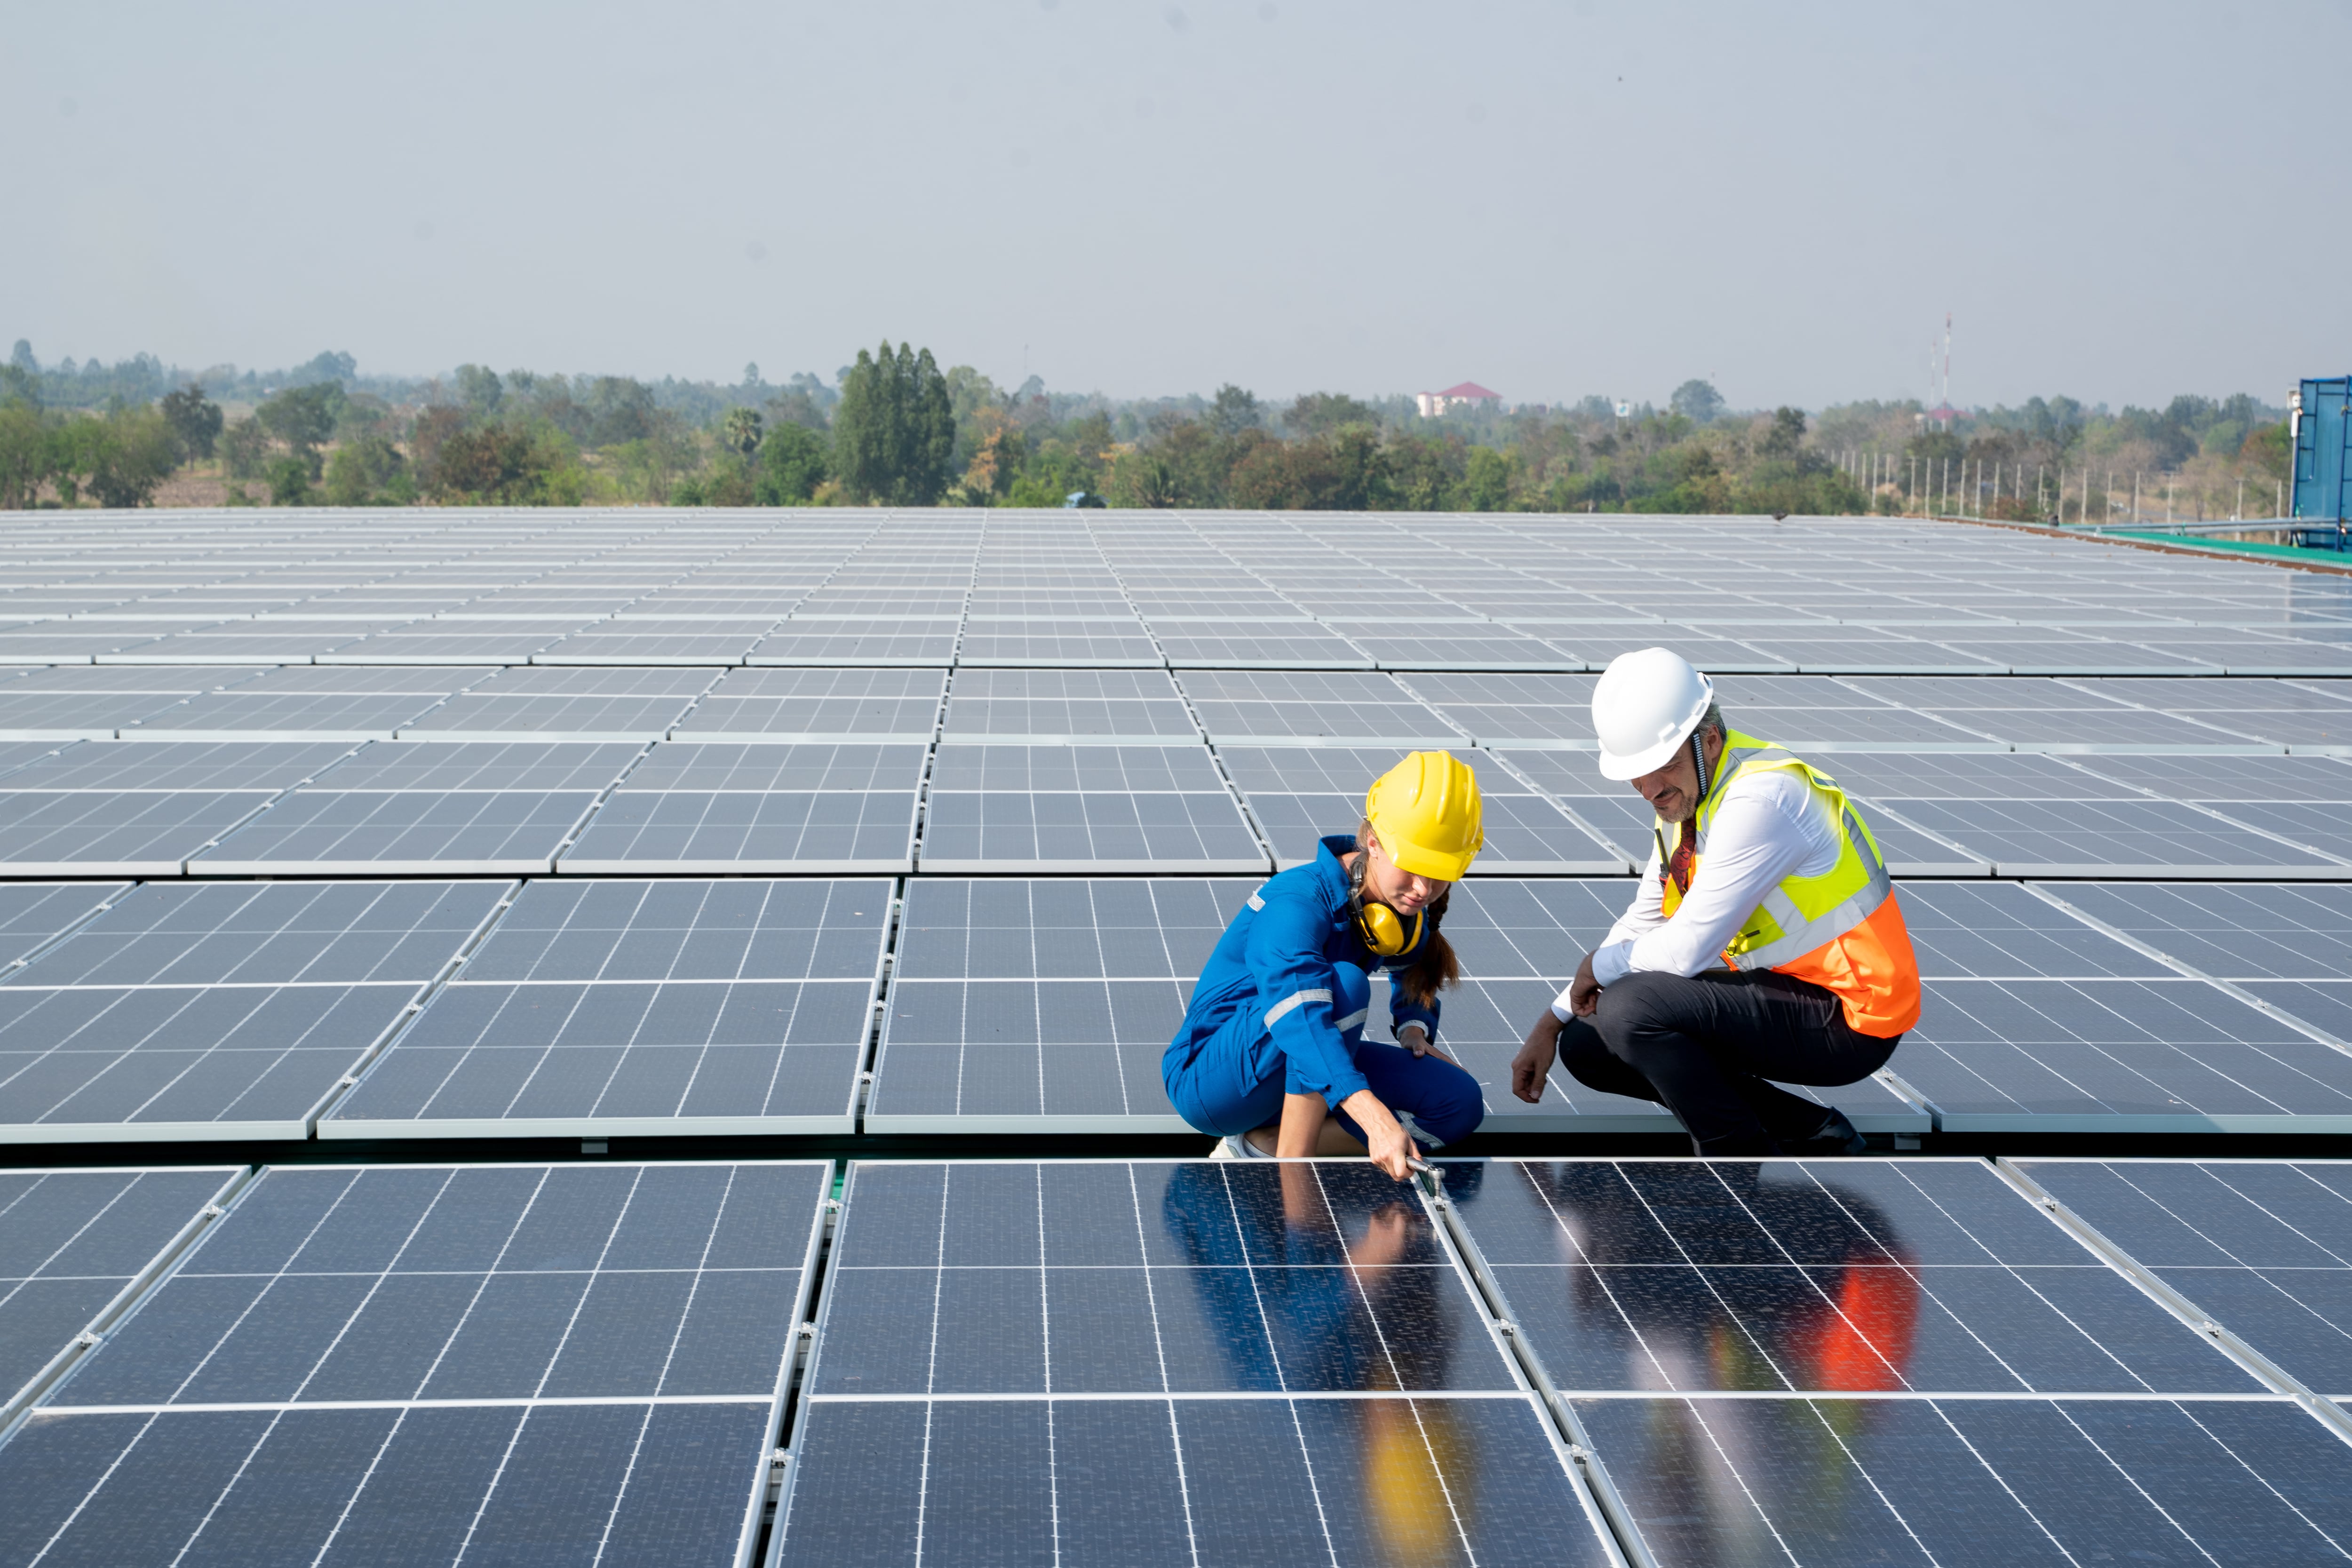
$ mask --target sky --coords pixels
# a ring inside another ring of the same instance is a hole
[[[6,12],[13,152],[0,165],[0,342],[27,338],[38,355],[278,368],[341,349],[374,373],[430,374],[458,364],[721,380],[835,370],[879,340],[910,340],[1000,381],[1120,395],[1413,392],[1475,379],[1517,403],[1601,395],[1663,402],[1685,378],[1707,377],[1737,408],[1921,396],[1949,311],[1952,401],[1975,407],[2056,392],[2116,405],[2247,391],[2277,404],[2296,379],[2352,367],[2352,290],[2331,279],[2352,246],[2332,110],[2352,42],[2352,0],[1919,6],[1468,0],[807,0],[421,4],[364,7],[234,0],[198,6],[89,0]]]

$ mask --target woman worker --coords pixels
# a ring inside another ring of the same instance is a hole
[[[1223,1158],[1365,1154],[1394,1179],[1405,1180],[1416,1149],[1407,1126],[1432,1147],[1465,1137],[1484,1117],[1477,1082],[1436,1048],[1440,990],[1459,979],[1454,952],[1439,931],[1453,882],[1463,877],[1483,843],[1479,791],[1472,769],[1443,751],[1412,753],[1370,785],[1358,833],[1322,837],[1316,860],[1278,874],[1255,891],[1222,936],[1198,981],[1186,1017],[1162,1060],[1169,1100],[1193,1128],[1226,1138]],[[1363,1040],[1371,971],[1388,970],[1399,1047]]]

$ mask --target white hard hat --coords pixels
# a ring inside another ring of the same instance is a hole
[[[1716,699],[1710,679],[1677,654],[1660,647],[1623,653],[1612,660],[1597,683],[1591,698],[1591,713],[1601,749],[1600,768],[1605,778],[1626,782],[1655,771],[1670,763],[1677,748],[1693,733]]]

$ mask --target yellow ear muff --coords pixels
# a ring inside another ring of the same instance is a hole
[[[1358,920],[1359,932],[1369,951],[1385,958],[1402,952],[1419,941],[1423,917],[1417,911],[1409,935],[1395,911],[1383,903],[1369,902],[1360,906]]]

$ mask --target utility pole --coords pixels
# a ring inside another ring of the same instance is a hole
[[[1942,482],[1941,486],[1942,497],[1938,509],[1938,516],[1948,515],[1950,508],[1950,465],[1949,457],[1943,458],[1942,470]]]
[[[2140,521],[2140,471],[2135,470],[2133,476],[2132,506],[2129,521],[2136,527]]]

